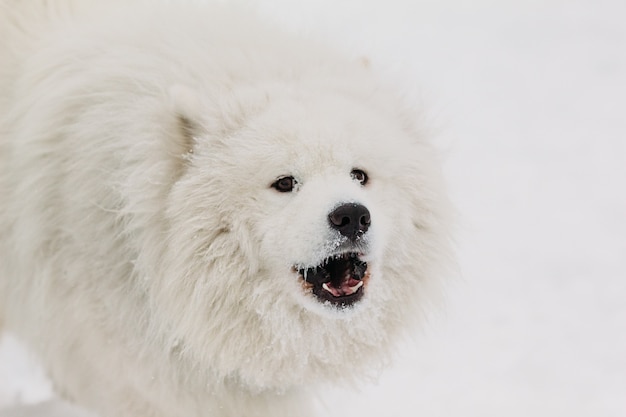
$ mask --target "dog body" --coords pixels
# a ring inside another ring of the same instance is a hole
[[[414,125],[415,118],[363,63],[345,59],[317,44],[280,33],[250,17],[221,6],[166,2],[152,5],[86,6],[84,2],[16,2],[3,0],[0,23],[0,319],[40,355],[59,393],[107,417],[309,416],[315,386],[330,381],[353,381],[378,373],[397,338],[419,318],[449,256],[447,209],[436,154]]]

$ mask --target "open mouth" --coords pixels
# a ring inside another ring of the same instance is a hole
[[[344,307],[351,306],[362,298],[369,274],[367,263],[360,260],[358,253],[350,252],[351,253],[338,254],[325,259],[317,266],[305,268],[297,268],[298,273],[303,281],[303,285],[306,290],[310,291],[322,302],[327,302],[338,307]]]

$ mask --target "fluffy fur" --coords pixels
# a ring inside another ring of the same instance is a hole
[[[41,357],[59,393],[107,417],[308,416],[314,386],[329,381],[354,381],[377,372],[400,334],[419,318],[448,255],[447,210],[436,154],[414,125],[415,116],[360,63],[341,57],[319,45],[274,30],[239,12],[188,2],[98,7],[69,1],[2,1],[0,13],[0,314],[5,326],[23,338]],[[348,246],[368,264],[368,278],[361,301],[346,306],[320,301],[297,272],[316,265]],[[344,203],[364,205],[372,216],[370,228],[352,244],[329,225],[329,212]],[[271,184],[288,175],[298,182],[291,192],[278,192]],[[356,168],[366,172],[369,180],[363,185],[350,176]]]

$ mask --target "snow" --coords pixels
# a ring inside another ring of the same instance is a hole
[[[378,384],[366,386],[361,392],[330,391],[326,416],[446,417],[585,416],[622,417],[626,415],[626,29],[626,3],[622,0],[473,0],[388,0],[384,3],[372,0],[263,0],[260,10],[283,24],[335,42],[353,54],[367,56],[374,67],[390,74],[398,85],[404,85],[407,96],[424,103],[438,143],[447,151],[446,171],[452,195],[460,214],[459,251],[460,279],[449,284],[445,311],[433,317],[423,334],[416,337],[418,347],[404,347],[395,365],[383,374]],[[0,408],[50,399],[50,385],[12,338],[4,338],[0,345]]]

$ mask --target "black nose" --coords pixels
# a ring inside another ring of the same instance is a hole
[[[333,210],[328,216],[331,227],[350,239],[355,240],[367,231],[371,223],[370,213],[366,207],[360,204],[352,203],[348,203],[340,206]]]

